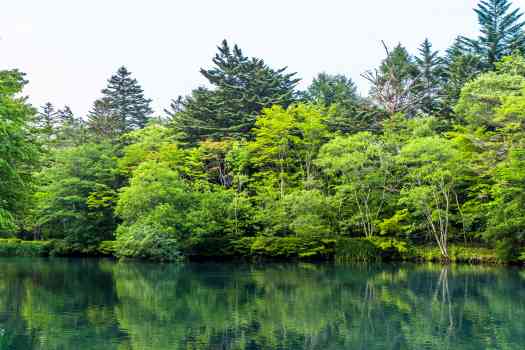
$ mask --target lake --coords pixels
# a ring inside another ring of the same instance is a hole
[[[267,264],[256,265],[225,263],[191,263],[183,265],[159,265],[147,263],[118,263],[110,260],[88,259],[56,259],[0,258],[0,349],[92,349],[139,350],[200,349],[220,350],[241,349],[327,349],[525,349],[525,270],[499,267],[420,265],[407,264],[391,265]]]

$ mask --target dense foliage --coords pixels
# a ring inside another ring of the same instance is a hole
[[[386,56],[379,67],[362,74],[371,84],[369,96],[359,96],[351,77],[320,73],[305,91],[298,91],[296,74],[269,67],[262,59],[246,57],[238,46],[222,43],[210,69],[200,70],[212,87],[201,87],[173,101],[165,117],[151,118],[150,101],[124,66],[109,81],[86,120],[75,116],[67,106],[60,110],[47,103],[36,116],[23,98],[15,97],[25,82],[17,71],[0,71],[0,231],[12,236],[63,240],[73,252],[91,252],[104,241],[117,240],[111,247],[117,256],[169,261],[188,256],[260,256],[318,258],[337,253],[337,247],[350,251],[380,248],[401,253],[414,246],[435,245],[444,260],[451,260],[449,243],[495,248],[501,261],[525,261],[525,171],[524,125],[525,117],[525,71],[523,23],[518,9],[512,10],[508,0],[481,1],[477,11],[482,31],[478,39],[459,37],[442,56],[426,38],[415,56],[400,44],[391,49],[384,44]],[[39,146],[40,162],[35,162],[36,149],[32,144]],[[346,244],[351,237],[359,243]]]

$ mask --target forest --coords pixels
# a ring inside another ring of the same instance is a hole
[[[411,53],[401,44],[390,46],[385,43],[382,64],[361,74],[371,86],[366,97],[359,94],[352,78],[341,74],[319,73],[307,88],[299,89],[301,78],[289,68],[271,67],[261,58],[248,56],[239,46],[224,40],[209,65],[199,71],[209,83],[175,99],[162,113],[154,113],[138,81],[124,65],[110,78],[87,116],[75,115],[68,106],[55,106],[50,102],[36,109],[22,93],[29,77],[18,70],[0,70],[0,254],[98,255],[166,261],[208,258],[344,259],[355,260],[391,259],[488,261],[519,264],[525,262],[525,38],[523,12],[508,0],[481,0],[472,15],[479,18],[479,37],[458,37],[445,52],[437,52],[426,38],[417,52]]]

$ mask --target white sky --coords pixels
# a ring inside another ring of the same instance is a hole
[[[363,71],[376,67],[384,55],[380,39],[392,46],[401,41],[413,54],[425,37],[429,37],[436,49],[446,49],[458,34],[477,35],[477,18],[472,10],[477,0],[267,0],[263,1],[241,0],[0,0],[0,69],[18,68],[27,73],[30,83],[25,92],[37,107],[48,101],[58,106],[68,104],[77,115],[85,115],[110,76],[120,65],[126,65],[144,88],[146,96],[153,99],[153,106],[158,113],[168,105],[171,98],[188,94],[193,88],[206,83],[198,68],[210,66],[218,44],[225,38],[241,47],[246,55],[261,57],[274,68],[286,66],[303,78],[302,86],[306,86],[317,73],[323,71],[348,75],[357,82],[362,92],[366,92],[367,87],[360,75]],[[513,2],[525,9],[525,0]]]

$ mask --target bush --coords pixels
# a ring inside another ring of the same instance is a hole
[[[115,243],[114,249],[117,257],[122,258],[134,258],[165,262],[179,261],[183,259],[178,240],[173,235],[167,234],[165,230],[160,226],[149,223],[137,223],[127,227],[122,226],[119,228],[118,239]]]
[[[369,240],[364,238],[341,238],[337,240],[335,248],[335,259],[337,262],[360,261],[365,262],[376,261],[381,260],[380,249],[373,243]]]
[[[51,242],[47,241],[25,241],[18,239],[0,239],[0,256],[45,256],[49,255],[51,244]]]
[[[496,255],[498,259],[504,262],[515,262],[519,260],[520,254],[519,243],[511,239],[502,239],[496,243]]]
[[[74,242],[68,239],[56,239],[50,241],[49,251],[49,255],[54,256],[94,256],[98,255],[97,245],[91,244],[86,246],[84,243]]]
[[[305,237],[289,236],[287,237],[257,237],[253,242],[250,250],[252,255],[259,257],[276,258],[298,258],[303,259],[326,258],[333,254],[334,239],[322,239],[311,237]]]
[[[408,250],[406,242],[391,238],[379,237],[374,237],[370,238],[342,238],[338,239],[335,249],[335,258],[337,262],[354,261],[359,261],[366,262],[388,260],[402,260],[407,256]]]
[[[116,256],[117,246],[117,241],[101,241],[99,245],[97,249],[97,250],[100,255],[107,256]]]

